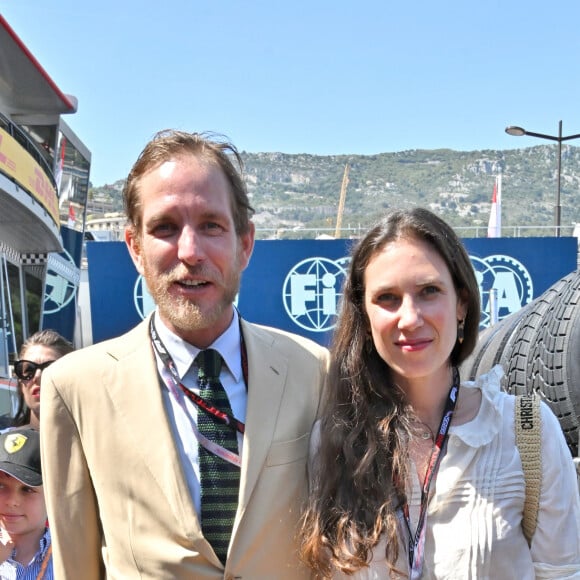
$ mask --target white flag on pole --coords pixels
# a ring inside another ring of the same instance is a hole
[[[487,238],[501,237],[501,174],[496,177],[494,185],[491,209],[488,226]]]

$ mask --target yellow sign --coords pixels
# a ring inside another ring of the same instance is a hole
[[[23,147],[8,133],[0,127],[0,171],[12,178],[34,197],[50,215],[57,226],[60,224],[57,192],[51,181],[41,167]]]

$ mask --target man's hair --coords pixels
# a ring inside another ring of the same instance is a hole
[[[243,163],[238,150],[224,136],[207,133],[191,133],[168,129],[159,132],[148,142],[130,171],[123,190],[124,209],[129,223],[139,235],[142,224],[141,200],[139,186],[144,175],[165,162],[190,155],[220,168],[229,184],[231,206],[236,232],[239,236],[249,232],[251,216],[255,213],[249,202],[246,188],[242,177]]]

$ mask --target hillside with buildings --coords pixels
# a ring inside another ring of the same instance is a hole
[[[503,236],[553,235],[557,185],[557,150],[555,145],[542,145],[533,147],[510,150],[490,150],[463,152],[448,150],[414,150],[373,155],[320,156],[307,154],[253,153],[242,152],[249,195],[256,213],[254,218],[260,238],[308,238],[323,234],[334,234],[341,190],[346,164],[349,168],[342,223],[343,236],[354,235],[367,227],[389,208],[419,205],[431,208],[458,228],[465,228],[464,236],[485,237],[495,177],[502,173],[502,214]],[[580,148],[564,145],[562,149],[561,211],[562,235],[571,235],[575,223],[580,221]],[[87,220],[104,219],[108,222],[122,212],[122,179],[113,184],[91,187]]]

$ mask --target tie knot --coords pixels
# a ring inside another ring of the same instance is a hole
[[[222,358],[218,351],[211,349],[200,351],[195,360],[198,367],[198,377],[201,382],[207,381],[211,383],[214,382],[218,382],[222,364]]]

